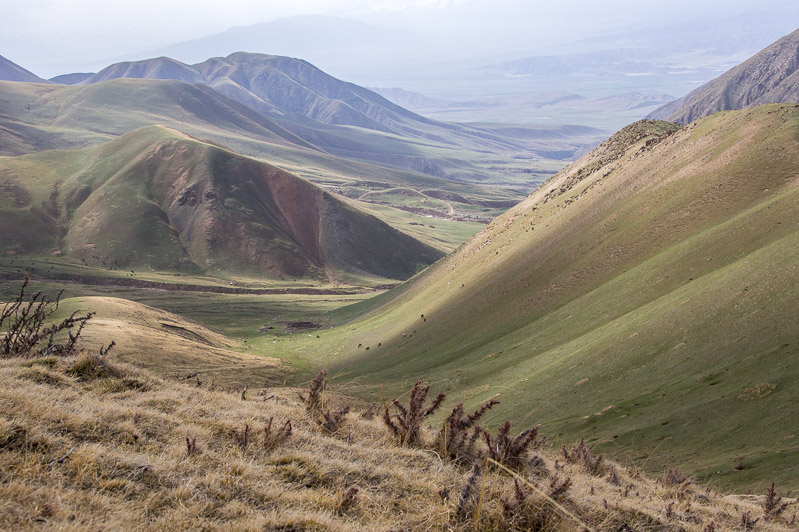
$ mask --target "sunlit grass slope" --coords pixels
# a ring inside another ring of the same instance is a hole
[[[339,319],[359,318],[342,328],[324,333],[326,348],[308,346],[352,392],[374,397],[392,393],[421,376],[467,398],[470,405],[494,397],[502,401],[495,413],[528,424],[542,424],[545,431],[568,439],[584,434],[604,450],[632,458],[656,471],[677,462],[708,482],[755,489],[771,478],[798,489],[799,427],[799,284],[799,105],[770,105],[749,110],[716,114],[679,130],[672,123],[645,121],[631,125],[555,177],[452,254],[406,284],[371,301],[340,310]]]
[[[113,341],[115,357],[169,378],[183,378],[194,374],[202,381],[214,382],[221,386],[269,386],[281,383],[290,369],[278,359],[242,353],[241,344],[193,320],[152,307],[124,299],[109,297],[79,297],[63,300],[59,308],[59,315],[94,313],[82,334],[83,346],[95,350]]]

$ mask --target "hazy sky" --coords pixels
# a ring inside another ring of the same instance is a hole
[[[99,68],[109,59],[119,60],[129,54],[151,50],[170,44],[223,31],[235,25],[248,25],[300,14],[324,14],[352,18],[371,23],[420,31],[449,33],[473,40],[517,37],[527,39],[532,45],[550,41],[575,39],[587,33],[644,21],[706,18],[710,23],[715,13],[747,9],[768,9],[772,6],[794,6],[796,0],[684,0],[651,3],[629,0],[561,0],[557,2],[532,0],[312,0],[224,0],[125,0],[0,0],[0,54],[45,77],[68,72]]]

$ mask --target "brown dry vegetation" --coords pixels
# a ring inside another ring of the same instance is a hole
[[[619,464],[606,463],[592,474],[582,461],[571,463],[559,456],[535,451],[517,479],[500,467],[458,465],[432,452],[437,430],[425,426],[419,448],[400,447],[379,418],[366,419],[353,410],[335,434],[324,433],[291,389],[250,390],[244,402],[240,395],[160,378],[144,370],[92,353],[71,356],[0,360],[0,529],[126,529],[409,530],[497,530],[520,529],[557,530],[704,530],[741,529],[743,514],[756,521],[757,530],[788,530],[797,506],[794,500],[777,515],[766,520],[762,501],[725,496],[670,475],[655,481]],[[290,419],[290,435],[274,435]],[[331,407],[341,406],[343,397],[327,398]]]
[[[135,364],[148,369],[159,375],[171,377],[195,378],[222,386],[266,386],[283,382],[291,369],[276,358],[255,355],[237,351],[235,342],[207,327],[181,316],[127,300],[108,297],[69,298],[61,304],[67,312],[92,308],[94,315],[82,334],[83,346],[95,349],[107,343],[109,337],[116,342],[114,353],[119,360]]]

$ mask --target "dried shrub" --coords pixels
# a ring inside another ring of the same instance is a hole
[[[314,416],[321,412],[325,405],[324,393],[327,388],[327,370],[323,370],[310,382],[307,395],[298,394],[308,413]]]
[[[669,486],[686,486],[692,483],[691,479],[680,472],[678,468],[669,469],[669,470],[663,478],[659,479],[664,485]]]
[[[529,459],[528,454],[531,450],[543,447],[546,441],[543,437],[538,441],[538,427],[527,429],[514,437],[510,438],[511,422],[507,421],[498,429],[496,437],[492,437],[488,431],[483,430],[484,439],[488,447],[488,458],[514,469],[522,469],[529,465]]]
[[[378,411],[378,404],[372,403],[361,413],[360,417],[367,420],[370,420],[374,418]]]
[[[782,513],[788,505],[788,503],[782,503],[782,497],[777,495],[775,489],[775,484],[773,481],[771,485],[767,490],[765,498],[762,504],[764,512],[764,519],[768,520]]]
[[[760,519],[758,518],[753,518],[750,511],[748,510],[742,513],[740,522],[741,528],[745,531],[753,530],[755,526]]]
[[[276,447],[289,439],[292,434],[292,429],[291,420],[287,420],[280,428],[273,429],[273,417],[270,418],[264,429],[264,434],[263,445],[265,449],[270,450]]]
[[[245,424],[244,428],[240,431],[236,430],[233,431],[232,436],[235,442],[242,448],[246,448],[249,443],[249,434],[251,431],[249,424]]]
[[[438,409],[445,398],[445,394],[441,393],[434,399],[430,407],[425,409],[424,405],[429,389],[429,385],[424,385],[424,380],[418,380],[411,391],[408,406],[406,407],[399,403],[398,399],[393,399],[392,404],[397,411],[393,417],[389,411],[389,406],[384,407],[383,420],[392,432],[398,439],[400,445],[419,446],[423,444],[421,433],[423,420]]]
[[[568,477],[562,480],[556,475],[550,480],[548,496],[552,499],[558,501],[564,500],[568,491],[572,485],[572,480]]]
[[[473,460],[477,458],[479,454],[475,444],[483,429],[476,422],[491,408],[500,402],[493,399],[482,405],[470,415],[465,415],[462,403],[458,403],[443,423],[442,427],[437,436],[436,445],[438,451],[441,456],[445,456],[456,461]]]
[[[611,485],[619,486],[621,483],[618,476],[615,468],[613,467],[609,467],[608,483],[613,484]]]
[[[501,498],[501,514],[504,521],[505,528],[512,528],[518,530],[550,530],[557,529],[561,519],[558,510],[552,501],[564,500],[572,484],[570,477],[563,480],[555,476],[551,481],[547,493],[547,498],[534,497],[532,491],[527,489],[519,483],[518,479],[514,479],[514,490],[512,496]]]
[[[603,471],[603,462],[604,458],[602,454],[595,454],[593,451],[593,445],[589,447],[585,445],[584,440],[581,439],[580,443],[571,449],[567,449],[565,445],[562,448],[562,453],[564,457],[568,462],[581,465],[586,472],[593,475],[600,475]]]
[[[336,511],[339,515],[343,515],[352,510],[357,501],[357,495],[360,490],[357,486],[351,486],[342,493],[336,506]]]
[[[317,423],[325,433],[332,434],[338,432],[344,423],[346,414],[350,411],[350,406],[345,406],[333,412],[326,410],[321,412],[319,417],[316,418]]]
[[[475,498],[475,496],[478,490],[478,484],[482,478],[483,472],[479,462],[475,462],[472,469],[467,482],[461,490],[459,497],[456,516],[463,518],[467,516]]]
[[[58,309],[62,292],[57,295],[55,302],[38,292],[28,299],[24,293],[30,279],[26,275],[19,293],[15,299],[5,304],[0,312],[0,331],[2,335],[0,342],[0,358],[23,357],[28,358],[52,355],[63,356],[74,354],[77,342],[85,325],[92,318],[93,312],[79,317],[77,311],[60,322],[49,325],[45,324]],[[56,343],[56,334],[67,332],[67,340],[63,343]]]
[[[66,371],[83,381],[89,381],[100,378],[118,378],[124,375],[123,371],[108,361],[107,353],[115,346],[114,341],[106,347],[101,347],[98,353],[83,350]]]
[[[190,439],[187,435],[185,438],[187,449],[187,455],[191,457],[192,456],[200,455],[201,451],[196,441],[196,437]]]

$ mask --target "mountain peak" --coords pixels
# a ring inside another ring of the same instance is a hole
[[[746,108],[768,103],[799,103],[799,30],[796,30],[717,78],[696,89],[684,97],[661,107],[647,117],[673,121],[684,125],[718,111]]]
[[[0,80],[9,81],[15,81],[37,83],[50,83],[2,56],[0,56]]]

